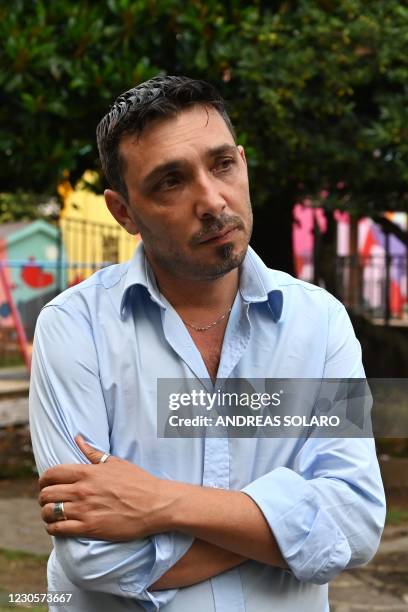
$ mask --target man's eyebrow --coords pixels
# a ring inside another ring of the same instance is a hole
[[[232,144],[227,143],[229,144],[225,144],[209,149],[207,152],[207,156],[210,157],[216,157],[223,154],[230,153],[236,153],[237,149],[237,146]]]
[[[167,173],[175,172],[180,170],[186,166],[186,160],[182,159],[175,159],[158,165],[146,175],[142,181],[141,186],[142,189],[148,189],[152,183],[163,175]],[[223,144],[209,149],[205,152],[205,156],[209,158],[213,158],[226,153],[235,153],[237,149],[236,145],[229,144]]]

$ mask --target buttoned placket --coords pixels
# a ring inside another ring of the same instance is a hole
[[[164,298],[166,308],[161,310],[164,335],[170,345],[183,360],[193,373],[211,393],[221,390],[223,385],[222,381],[230,376],[243,354],[248,344],[250,336],[249,303],[243,302],[239,291],[234,302],[224,339],[216,382],[213,385],[201,355],[176,311]],[[230,458],[228,432],[225,430],[225,437],[220,437],[220,431],[215,432],[208,427],[204,441],[203,474],[202,485],[206,487],[219,488],[227,490],[230,488]],[[232,609],[237,612],[245,612],[245,605],[239,568],[235,568],[212,578],[211,582],[216,612],[228,612]],[[171,333],[175,326],[179,327],[179,334]]]
[[[241,302],[239,295],[234,303],[231,320],[233,324],[227,327],[222,350],[220,362],[214,387],[214,392],[222,389],[222,381],[228,378],[234,370],[244,352],[250,337],[249,304]],[[225,437],[213,437],[208,428],[204,447],[203,485],[228,490],[230,486],[230,457],[228,431],[225,431]],[[245,612],[245,603],[239,567],[230,570],[212,578],[211,582],[216,612],[228,612],[232,609],[238,612]],[[223,408],[218,406],[221,413]]]

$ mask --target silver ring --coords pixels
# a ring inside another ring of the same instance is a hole
[[[110,454],[108,453],[104,453],[101,457],[98,463],[102,463],[101,464],[106,462],[110,456]]]
[[[54,505],[53,510],[53,514],[57,521],[60,520],[67,520],[64,509],[64,502],[60,501],[62,502],[55,502]]]

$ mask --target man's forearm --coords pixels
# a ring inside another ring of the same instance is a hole
[[[270,565],[284,568],[288,567],[281,553],[275,538],[262,512],[252,499],[243,492],[202,487],[171,481],[166,481],[166,496],[169,500],[168,509],[168,527],[185,533],[247,558],[251,559]]]
[[[99,539],[124,542],[170,531],[179,531],[246,558],[277,567],[287,567],[273,534],[262,512],[253,500],[243,492],[210,488],[174,481],[159,479],[136,465],[112,456],[104,466],[98,465],[103,454],[87,444],[78,437],[76,441],[93,465],[64,465],[51,467],[43,473],[40,479],[40,499],[42,519],[46,521],[48,534],[55,536],[91,537]],[[61,499],[61,487],[64,487],[64,502],[69,492],[69,511],[75,510],[75,519],[69,516],[67,521],[55,521],[54,504]],[[86,512],[83,508],[81,487],[86,485],[87,503]]]
[[[150,590],[158,590],[185,587],[189,586],[210,578],[235,567],[247,560],[246,558],[224,549],[199,539],[196,539],[189,550],[172,568],[150,587]]]

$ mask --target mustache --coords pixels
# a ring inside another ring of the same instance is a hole
[[[244,225],[242,219],[237,216],[223,216],[211,220],[207,223],[205,223],[203,228],[193,236],[190,242],[191,246],[197,245],[208,237],[215,233],[234,228],[240,229],[244,229]]]

